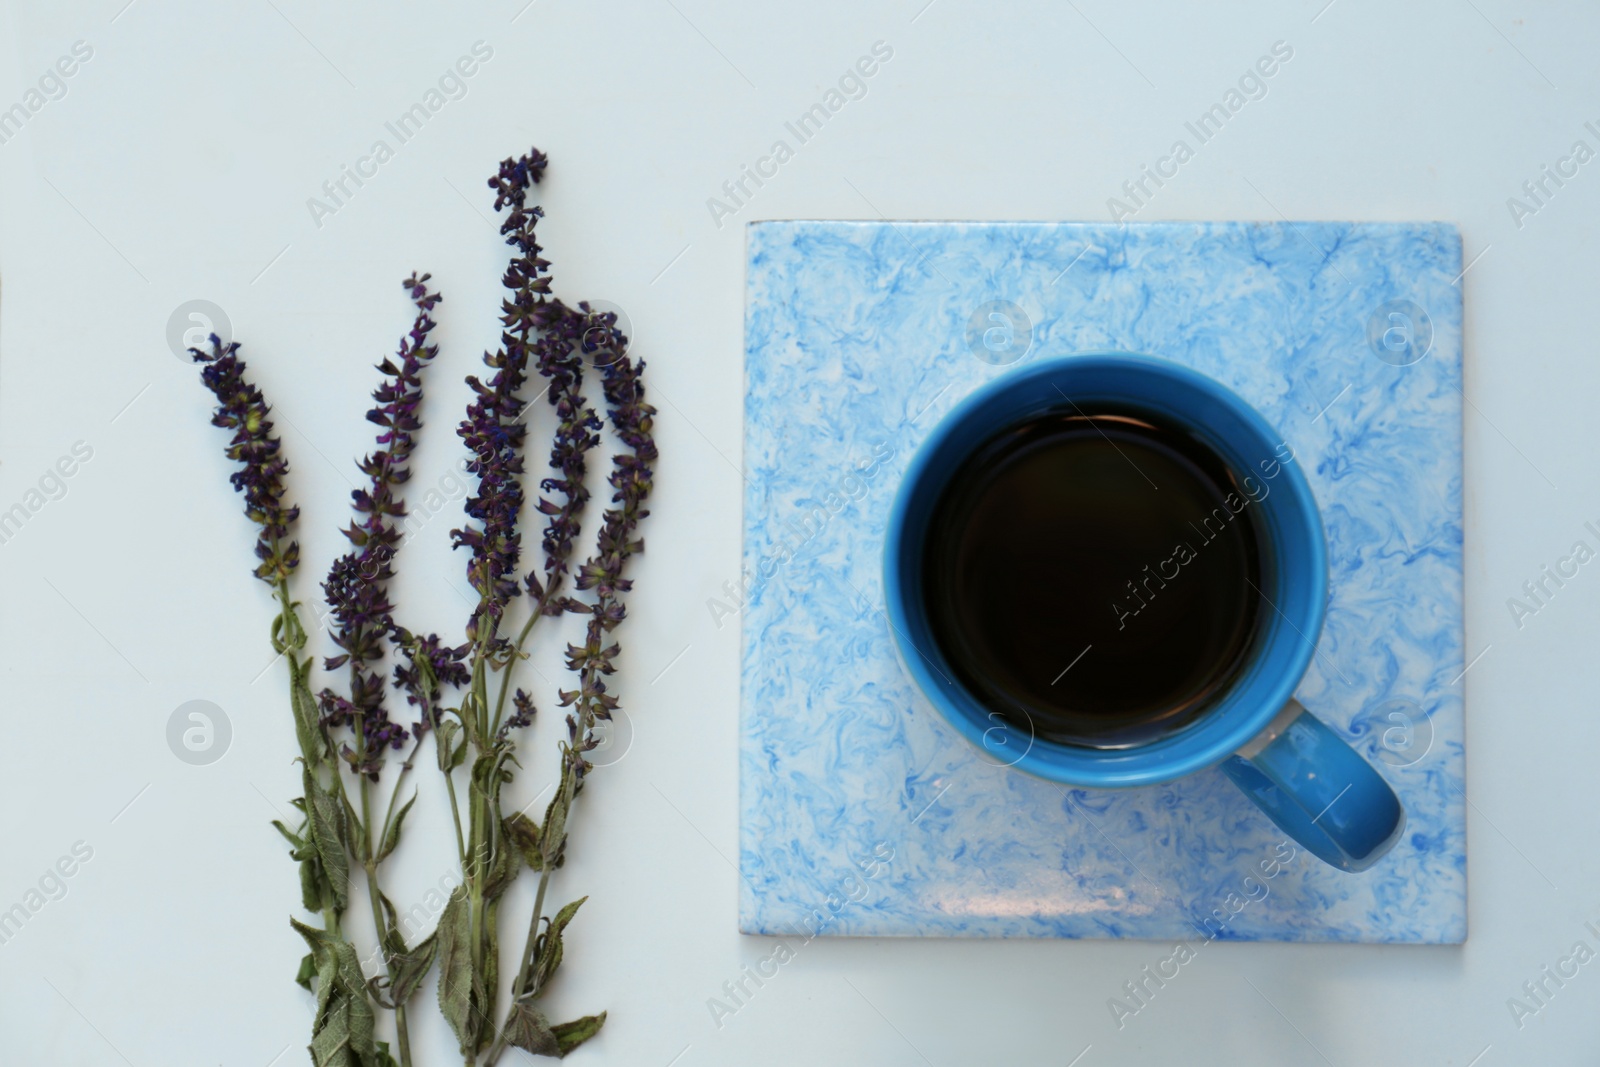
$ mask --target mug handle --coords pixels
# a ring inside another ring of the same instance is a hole
[[[1404,809],[1390,786],[1372,765],[1293,698],[1261,733],[1222,763],[1221,769],[1277,826],[1323,861],[1348,872],[1364,871],[1384,855],[1401,837],[1406,823]]]

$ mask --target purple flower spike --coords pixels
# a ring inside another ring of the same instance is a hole
[[[395,356],[377,365],[384,379],[372,395],[376,403],[366,418],[378,426],[377,449],[358,464],[369,479],[369,486],[351,493],[357,520],[344,532],[355,548],[335,561],[323,586],[335,625],[332,636],[342,653],[324,661],[329,671],[349,663],[351,672],[349,700],[324,690],[319,696],[329,726],[360,725],[363,755],[347,750],[343,753],[356,771],[376,779],[387,749],[402,747],[410,735],[406,728],[391,721],[385,708],[383,677],[368,670],[367,664],[383,659],[387,638],[399,632],[386,591],[406,509],[396,492],[411,476],[407,465],[421,424],[418,413],[422,398],[421,370],[436,356],[438,347],[427,343],[435,324],[429,313],[442,297],[427,290],[428,274],[414,275],[403,283],[417,309],[416,319]]]
[[[510,293],[502,300],[502,348],[484,356],[484,363],[496,372],[486,385],[476,376],[466,378],[476,396],[457,432],[472,453],[467,469],[477,478],[477,492],[464,503],[467,516],[480,524],[452,531],[453,545],[469,549],[468,580],[481,597],[467,625],[468,638],[492,652],[503,652],[506,641],[498,635],[499,622],[510,600],[521,593],[516,575],[521,550],[517,522],[524,500],[522,487],[525,403],[520,399],[530,361],[537,355],[536,335],[561,319],[566,309],[549,297],[548,261],[541,258],[535,230],[543,209],[526,204],[529,187],[538,182],[548,161],[537,149],[520,158],[504,160],[488,185],[496,190],[495,210],[510,209],[500,231],[518,254],[512,257],[501,283]]]
[[[591,767],[582,755],[599,744],[592,732],[593,722],[608,720],[620,704],[608,690],[603,676],[613,674],[617,643],[606,644],[606,637],[626,616],[621,596],[632,587],[632,580],[623,576],[628,559],[643,550],[643,540],[635,538],[640,521],[650,513],[644,506],[652,490],[652,466],[659,454],[652,435],[654,408],[644,401],[643,364],[622,354],[601,368],[609,419],[616,434],[627,449],[616,454],[608,480],[613,489],[612,506],[606,510],[594,553],[577,572],[576,585],[579,590],[594,590],[593,604],[565,597],[560,606],[565,610],[588,615],[584,645],[568,645],[567,666],[578,673],[581,688],[559,693],[559,704],[575,708],[578,714],[567,716],[569,743],[566,757],[579,783]]]
[[[412,727],[418,735],[437,725],[436,715],[443,688],[465,686],[470,680],[470,673],[465,664],[471,645],[452,647],[442,644],[437,634],[431,634],[418,638],[402,627],[396,627],[394,639],[406,661],[395,666],[393,685],[406,693],[408,703],[419,709],[421,717]]]
[[[552,301],[561,311],[534,347],[539,371],[550,383],[548,394],[558,420],[549,461],[558,476],[543,479],[539,485],[544,494],[560,493],[562,497],[541,496],[537,509],[548,518],[542,542],[545,558],[543,580],[531,571],[524,580],[530,594],[543,600],[546,614],[557,615],[563,611],[556,597],[566,573],[574,542],[580,531],[579,519],[590,495],[585,485],[586,454],[599,443],[602,423],[581,392],[585,355],[592,354],[600,337],[609,350],[620,353],[627,340],[615,327],[616,313],[597,314],[583,302],[576,311]]]
[[[284,478],[288,472],[288,463],[281,453],[281,440],[272,434],[273,424],[267,417],[270,411],[260,391],[245,378],[246,364],[237,357],[238,342],[223,346],[216,334],[210,335],[211,353],[195,348],[188,349],[196,362],[202,364],[202,382],[217,397],[218,405],[212,420],[214,426],[235,430],[225,454],[243,466],[229,477],[234,489],[244,494],[246,515],[261,527],[255,552],[261,562],[254,573],[260,579],[274,585],[285,583],[300,561],[297,543],[283,543],[300,510],[284,503]]]
[[[537,712],[529,694],[520,688],[515,691],[513,698],[515,712],[502,723],[496,735],[498,741],[504,741],[510,734],[512,730],[524,728],[532,724]]]

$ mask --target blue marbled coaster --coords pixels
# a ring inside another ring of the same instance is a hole
[[[1256,223],[1085,224],[763,222],[748,228],[744,577],[708,604],[719,625],[742,624],[740,929],[763,934],[1167,938],[1438,943],[1465,939],[1460,235],[1447,224]],[[1293,446],[1318,498],[1328,535],[1332,584],[1326,627],[1297,697],[1376,763],[1402,798],[1410,818],[1403,841],[1370,872],[1346,875],[1280,843],[1284,836],[1216,770],[1163,786],[1116,792],[1062,788],[1004,767],[971,747],[919,701],[897,665],[881,609],[881,540],[898,477],[925,434],[961,396],[1018,363],[1098,350],[1132,350],[1180,361],[1220,380],[1254,404]],[[987,349],[968,321],[989,301],[1009,301],[1026,315],[994,326]]]

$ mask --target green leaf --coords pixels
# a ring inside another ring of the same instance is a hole
[[[438,939],[436,930],[414,948],[393,956],[390,961],[392,974],[390,990],[390,997],[395,1004],[405,1004],[417,990],[432,967],[438,952]]]
[[[291,918],[291,926],[302,935],[312,950],[308,960],[315,966],[317,1010],[313,1025],[312,1058],[316,1067],[380,1067],[374,1038],[375,1020],[355,950],[348,942],[325,930],[316,929]],[[307,961],[302,960],[302,975],[307,971]]]
[[[315,1029],[310,1049],[315,1067],[351,1067],[356,1061],[352,1055],[350,1027],[350,998],[342,998]]]
[[[455,709],[443,709],[440,713],[435,742],[436,757],[441,770],[446,772],[462,765],[467,758],[469,745],[463,726],[459,719],[461,712]],[[456,718],[447,717],[447,714],[456,716]]]
[[[438,999],[441,1011],[455,1032],[463,1052],[475,1052],[478,1045],[479,1024],[474,995],[476,991],[472,960],[470,903],[464,885],[456,887],[440,917],[437,928],[439,971]]]
[[[367,831],[360,817],[352,805],[348,793],[342,789],[337,789],[336,794],[343,812],[343,816],[339,827],[343,836],[342,840],[350,856],[364,857],[366,853],[364,835]]]
[[[483,896],[486,901],[496,901],[515,881],[519,868],[519,850],[502,841],[492,857],[489,870],[485,879],[483,889]]]
[[[299,869],[303,906],[307,912],[320,912],[323,905],[321,888],[323,879],[319,863],[313,858],[308,857],[299,863]]]
[[[331,949],[329,935],[324,931],[309,926],[291,917],[291,927],[301,934],[310,948],[315,967],[317,1006],[317,1016],[319,1020],[327,1009],[337,985],[337,961]]]
[[[319,724],[319,716],[315,701],[308,684],[311,660],[307,659],[302,666],[291,651],[288,657],[291,671],[290,693],[298,743],[303,756],[308,760],[320,763],[326,758],[327,752],[324,736]]]
[[[567,1023],[558,1024],[550,1028],[559,1043],[560,1053],[562,1057],[598,1033],[606,1021],[607,1013],[603,1011],[598,1016],[585,1016]]]
[[[332,943],[339,964],[340,984],[345,999],[349,1046],[363,1065],[375,1063],[375,1019],[373,1009],[366,996],[365,983],[356,951],[350,943],[341,939]]]
[[[326,882],[332,893],[334,907],[341,912],[347,907],[349,870],[345,846],[346,831],[343,806],[340,800],[321,786],[309,768],[303,768],[303,783],[308,806],[309,836],[316,846]]]
[[[568,812],[565,797],[565,790],[559,786],[547,807],[542,825],[541,841],[542,853],[552,868],[561,866],[564,858],[564,849],[566,841],[565,826]]]
[[[281,820],[273,820],[271,825],[276,828],[291,845],[293,852],[297,852],[305,848],[306,842],[301,836],[289,830]],[[296,856],[297,860],[304,857]]]
[[[564,957],[564,942],[559,933],[552,935],[547,932],[537,939],[533,964],[536,988],[543,989],[559,967]]]
[[[499,944],[497,929],[499,900],[485,903],[483,942],[482,971],[479,976],[478,999],[483,1008],[483,1014],[491,1017],[494,1013],[494,994],[486,991],[498,991],[499,976],[498,972]],[[485,1029],[492,1031],[493,1027],[492,1021],[488,1021]],[[480,1037],[480,1046],[484,1039]]]
[[[387,988],[388,978],[386,973],[379,973],[368,979],[366,983],[366,992],[371,1002],[386,1010],[394,1010],[395,1005],[387,996]]]
[[[382,925],[381,939],[386,958],[405,953],[406,949],[403,938],[399,931],[396,908],[387,896],[380,892],[378,896],[384,912],[385,921]]]
[[[539,825],[521,812],[516,812],[501,821],[505,837],[520,852],[523,862],[533,871],[542,871],[541,834]]]
[[[475,791],[487,798],[492,799],[498,797],[500,785],[511,780],[511,772],[504,767],[510,752],[503,750],[490,752],[481,756],[474,762],[471,774],[472,787]]]
[[[550,922],[545,931],[536,941],[534,964],[535,980],[532,988],[543,989],[558,968],[564,955],[562,934],[581,906],[589,898],[585,896],[563,907]]]
[[[396,909],[387,896],[380,893],[379,897],[387,919],[384,940],[388,974],[385,979],[388,984],[390,996],[394,1004],[404,1004],[418,989],[437,956],[437,929],[412,948],[407,948],[400,930]]]
[[[505,1031],[508,1044],[534,1054],[560,1058],[597,1034],[604,1025],[607,1016],[604,1011],[595,1016],[586,1016],[570,1022],[551,1026],[544,1014],[535,1008],[530,998],[514,1003],[508,1016]]]
[[[570,903],[562,908],[551,921],[550,929],[554,932],[559,934],[571,921],[579,909],[587,901],[588,895]]]
[[[317,974],[315,961],[313,953],[308,952],[302,959],[300,966],[295,978],[295,982],[309,991],[311,990],[311,979]]]
[[[375,862],[380,862],[393,852],[399,841],[402,824],[406,815],[416,800],[417,794],[415,790],[411,799],[399,810],[385,834],[378,851],[374,858]]]
[[[452,741],[462,728],[454,720],[441,718],[437,726],[435,742],[436,758],[441,771],[447,771],[457,765]]]
[[[530,1000],[523,1000],[513,1004],[504,1031],[508,1044],[536,1055],[558,1057],[562,1055],[559,1038],[552,1030],[545,1016],[535,1008]]]

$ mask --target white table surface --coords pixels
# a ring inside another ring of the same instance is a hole
[[[1594,133],[1598,14],[1577,5],[1309,3],[1189,6],[813,2],[784,11],[706,0],[375,5],[108,1],[0,8],[0,109],[11,105],[81,39],[94,53],[0,150],[0,511],[17,502],[79,440],[94,454],[0,551],[0,665],[5,679],[0,910],[20,901],[78,841],[93,854],[0,950],[0,1062],[22,1064],[283,1064],[303,1062],[310,999],[290,981],[302,949],[287,927],[295,874],[268,822],[298,789],[280,667],[267,671],[268,590],[248,576],[250,541],[196,374],[166,348],[168,315],[195,297],[221,305],[280,415],[311,579],[338,549],[373,370],[410,320],[397,281],[413,268],[432,270],[446,297],[416,482],[431,486],[451,469],[465,374],[493,341],[503,255],[481,183],[499,159],[536,145],[551,155],[542,232],[560,293],[620,304],[647,359],[662,456],[618,682],[636,732],[627,757],[591,781],[557,892],[592,897],[572,931],[551,1014],[611,1010],[603,1036],[573,1060],[650,1065],[773,1064],[1574,1064],[1594,1062],[1600,962],[1582,966],[1520,1029],[1507,1002],[1600,926],[1595,635],[1600,628],[1600,569],[1585,567],[1519,628],[1506,603],[1600,519],[1592,292],[1600,162],[1585,165],[1519,226],[1506,201]],[[1154,943],[870,941],[808,944],[719,1028],[707,1003],[773,946],[735,932],[737,629],[706,606],[739,571],[742,223],[758,217],[1106,219],[1108,201],[1280,39],[1294,58],[1140,210],[1139,219],[1441,219],[1459,223],[1465,239],[1467,653],[1469,785],[1470,937],[1463,947],[1214,945],[1119,1030],[1106,1001],[1169,950]],[[494,54],[425,128],[319,227],[305,204],[480,39]],[[751,200],[717,227],[706,204],[880,39],[894,56]],[[418,626],[458,632],[465,611],[447,511],[402,556],[404,616]],[[221,761],[191,767],[167,748],[168,717],[195,698],[223,707],[234,735]],[[443,825],[444,800],[429,792],[390,880],[395,899],[416,902],[447,873],[444,850],[416,853]],[[515,795],[532,797],[549,778],[557,720],[549,702]],[[460,1062],[422,996],[414,1025],[420,1063]],[[516,930],[530,905],[524,884],[502,924]]]

